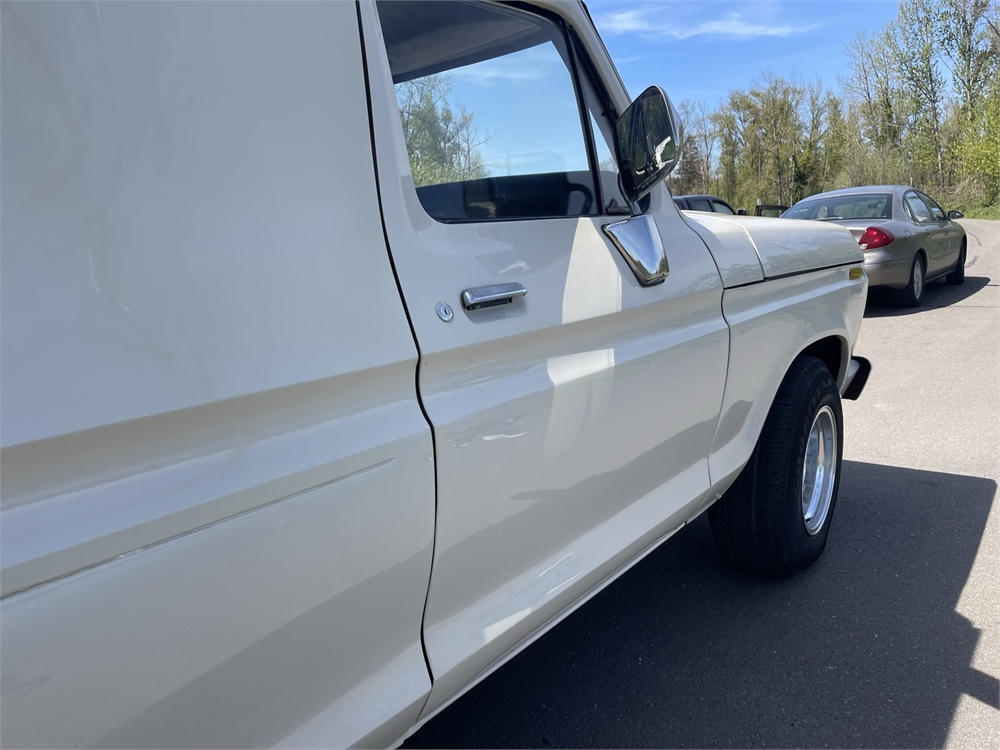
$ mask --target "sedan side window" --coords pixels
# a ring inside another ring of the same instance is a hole
[[[424,210],[436,220],[450,222],[595,215],[599,208],[566,36],[560,26],[536,15],[502,6],[438,0],[411,3],[380,0],[378,8],[415,188]]]
[[[919,223],[928,223],[934,220],[929,209],[919,197],[913,192],[907,192],[904,198],[904,203],[910,216]]]
[[[938,204],[926,195],[922,193],[918,193],[919,197],[927,206],[936,221],[945,221],[945,214]]]

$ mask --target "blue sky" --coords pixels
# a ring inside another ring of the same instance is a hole
[[[837,90],[837,75],[847,73],[845,47],[859,31],[874,32],[896,14],[897,0],[753,0],[700,0],[696,2],[637,2],[633,0],[586,0],[594,21],[630,93],[634,96],[651,84],[660,85],[674,101],[705,101],[712,109],[731,89],[746,89],[753,78],[769,68],[774,74],[789,77],[794,74],[807,81],[820,77],[826,87]]]
[[[588,0],[588,8],[632,97],[650,85],[659,84],[676,103],[705,101],[711,111],[733,89],[747,89],[752,79],[769,69],[773,74],[809,82],[819,77],[826,87],[838,90],[837,75],[847,73],[846,47],[859,31],[874,32],[896,14],[896,0],[753,0],[702,0],[698,3],[655,0]],[[539,46],[451,71],[451,107],[457,113],[460,105],[474,113],[481,140],[477,147],[491,175],[585,170],[586,153],[569,72],[550,42]]]

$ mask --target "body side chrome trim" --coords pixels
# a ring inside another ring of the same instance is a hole
[[[642,286],[650,286],[661,283],[669,273],[669,267],[660,234],[653,218],[647,215],[638,215],[625,220],[607,224],[602,227],[603,231],[617,248]]]

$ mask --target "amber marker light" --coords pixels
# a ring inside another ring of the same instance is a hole
[[[849,271],[849,280],[857,280],[862,278],[863,274],[863,268],[859,267],[852,267]]]

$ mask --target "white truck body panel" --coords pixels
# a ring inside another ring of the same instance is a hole
[[[420,389],[426,412],[435,430],[438,473],[438,505],[434,571],[425,617],[425,644],[435,684],[425,712],[429,712],[622,564],[622,550],[638,550],[682,524],[710,486],[705,449],[714,435],[729,343],[721,308],[722,284],[709,251],[681,220],[663,183],[656,189],[651,208],[671,261],[670,275],[661,286],[642,288],[600,227],[607,217],[445,224],[428,218],[415,193],[384,47],[369,43],[366,50],[373,92],[373,112],[382,198],[390,246],[421,350]],[[463,289],[511,280],[523,282],[529,293],[518,305],[466,312],[457,303]],[[381,38],[374,4],[362,4],[366,40]],[[456,303],[455,320],[444,324],[434,312],[437,301]],[[684,390],[684,400],[666,397]]]
[[[389,743],[413,723],[431,686],[420,647],[420,622],[430,569],[434,514],[432,438],[415,397],[416,351],[390,267],[379,216],[367,118],[356,9],[349,3],[3,3],[2,500],[2,738],[4,746],[260,746],[294,736],[317,714],[340,715],[330,741]],[[356,700],[375,689],[380,701]]]
[[[723,299],[723,310],[731,330],[730,371],[740,376],[728,378],[725,397],[710,459],[710,473],[717,484],[710,496],[710,502],[728,488],[750,456],[784,372],[799,353],[821,338],[837,338],[842,350],[839,371],[831,374],[841,385],[847,374],[851,344],[856,341],[865,303],[867,286],[849,278],[849,268],[839,267],[792,276],[762,284],[726,290]]]
[[[2,16],[2,300],[0,550],[3,635],[0,739],[5,746],[335,747],[392,745],[522,648],[717,499],[747,462],[784,372],[806,347],[826,340],[841,348],[837,379],[844,384],[867,290],[856,245],[845,230],[801,222],[680,214],[664,183],[653,188],[647,211],[667,253],[670,272],[659,286],[643,286],[601,229],[621,214],[447,224],[429,218],[415,192],[376,4],[360,3],[2,3]],[[582,5],[538,0],[571,28],[618,114],[629,98]],[[521,281],[530,293],[511,306],[466,312],[458,301],[464,288]],[[435,311],[440,301],[455,308],[449,323]]]
[[[709,213],[693,213],[685,211],[680,214],[688,221],[689,225],[704,241],[715,259],[724,285],[727,289],[733,287],[757,283],[764,279],[763,269],[755,245],[746,230],[738,224]]]
[[[864,255],[857,243],[846,229],[837,225],[811,221],[767,217],[733,216],[700,212],[683,212],[693,224],[703,227],[698,234],[719,233],[723,223],[741,228],[750,239],[756,251],[765,279],[773,279],[814,270],[864,261]],[[734,251],[724,242],[725,248],[719,257],[726,258]]]

